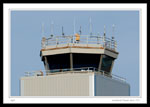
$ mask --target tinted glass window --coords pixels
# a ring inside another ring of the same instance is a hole
[[[104,55],[103,56],[102,61],[101,70],[108,72],[110,72],[110,67],[111,69],[112,61],[115,60],[111,57]]]
[[[73,67],[76,68],[87,67],[91,67],[98,68],[99,63],[100,59],[100,54],[82,54],[74,53],[73,56]]]
[[[70,68],[70,54],[60,54],[58,55],[52,55],[47,57],[50,69],[52,70],[53,69],[61,69]]]

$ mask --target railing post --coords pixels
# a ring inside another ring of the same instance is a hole
[[[48,44],[48,40],[46,40],[47,45],[46,43],[47,46]]]
[[[114,41],[114,45],[115,51],[117,49],[117,45],[116,41]]]
[[[97,37],[97,44],[100,44],[100,39],[101,38]]]
[[[103,47],[105,48],[106,43],[105,38],[105,36],[103,36]]]
[[[58,38],[56,38],[56,46],[58,43]]]
[[[102,37],[100,37],[100,41],[99,41],[101,45],[102,40]]]
[[[46,41],[47,41],[45,37],[43,37],[41,42],[42,48],[45,48],[46,46]]]
[[[70,37],[67,37],[67,43],[69,47],[69,42],[70,44],[69,40],[70,42]]]
[[[72,36],[73,45],[75,42],[74,37]]]
[[[111,49],[113,49],[114,51],[115,46],[114,45],[114,41],[115,40],[111,39]]]
[[[110,42],[110,49],[112,49],[112,39]]]
[[[88,45],[88,35],[87,37],[87,47]]]
[[[71,36],[71,43],[73,43],[73,36]]]

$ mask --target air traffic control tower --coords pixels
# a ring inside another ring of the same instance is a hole
[[[41,42],[42,48],[40,51],[40,56],[46,70],[36,71],[32,75],[28,75],[24,77],[21,77],[20,82],[21,96],[130,96],[130,87],[124,78],[118,76],[113,74],[112,71],[114,63],[119,53],[117,51],[117,44],[114,38],[107,38],[105,32],[103,36],[97,35],[82,35],[81,32],[73,35],[65,35],[63,32],[61,36],[56,36],[52,35],[49,38],[43,37]]]

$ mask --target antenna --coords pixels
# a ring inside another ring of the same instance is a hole
[[[106,37],[106,33],[105,26],[104,24],[104,37]]]
[[[103,40],[104,44],[104,48],[107,44],[106,41],[106,35],[105,24],[104,27],[104,34],[103,38],[104,42]]]
[[[74,36],[76,32],[75,29],[75,17],[74,19]]]
[[[115,25],[113,23],[112,28],[112,39],[114,39],[114,33]]]
[[[80,34],[80,36],[82,31],[81,30],[81,25],[80,27],[80,31],[79,29]]]
[[[62,27],[62,36],[64,36],[63,25]]]
[[[91,16],[89,22],[90,20],[90,35],[92,35],[92,27]]]
[[[51,23],[51,35],[49,36],[53,37],[53,32],[54,24],[52,20]]]
[[[42,21],[42,37],[44,37],[44,23]]]

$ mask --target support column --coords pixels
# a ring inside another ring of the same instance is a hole
[[[100,58],[98,69],[99,72],[101,69],[102,61],[103,55],[101,55]]]
[[[45,67],[46,73],[47,75],[49,70],[50,72],[50,69],[48,63],[46,55],[44,58],[45,60]]]
[[[113,59],[111,66],[109,75],[110,74],[111,76],[112,72],[112,69],[114,65],[114,61]]]
[[[74,54],[70,53],[70,66],[71,72],[73,69],[73,55]]]

